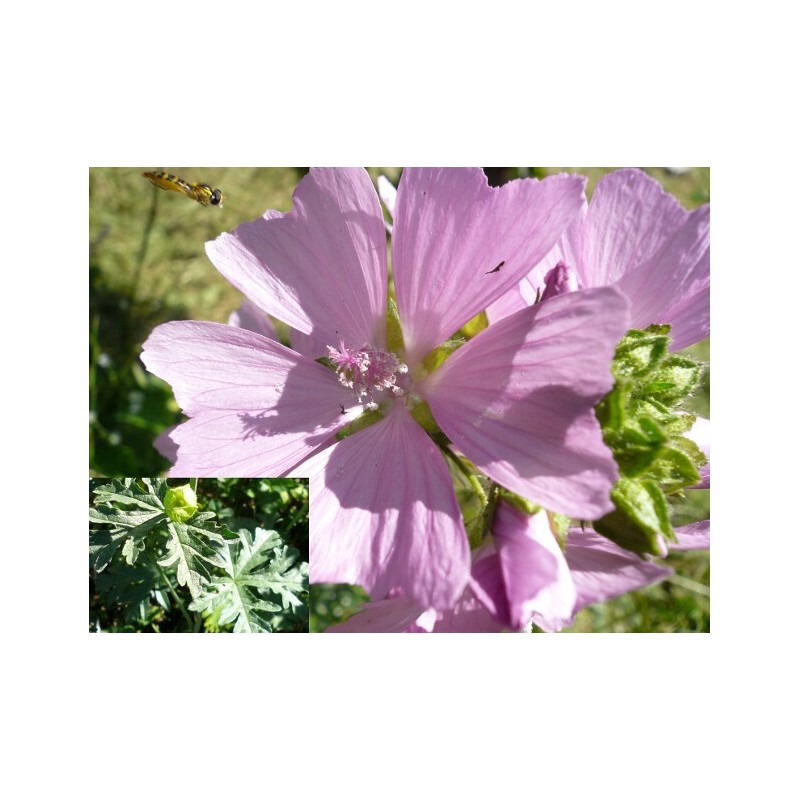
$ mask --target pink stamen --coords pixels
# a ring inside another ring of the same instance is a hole
[[[351,351],[341,340],[338,349],[328,345],[329,358],[336,368],[339,380],[343,385],[353,389],[357,397],[367,409],[373,410],[378,408],[378,404],[374,393],[387,390],[396,396],[403,395],[403,390],[396,385],[398,375],[406,373],[409,369],[392,353],[368,347]]]

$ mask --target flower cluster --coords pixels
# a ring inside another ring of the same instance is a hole
[[[211,262],[249,299],[229,323],[171,322],[156,328],[143,347],[146,367],[170,383],[187,420],[160,438],[159,448],[173,457],[172,475],[244,477],[292,475],[311,478],[311,580],[362,585],[372,600],[339,630],[418,631],[559,629],[570,622],[578,608],[663,578],[670,570],[589,528],[588,520],[615,531],[679,547],[707,546],[707,530],[672,531],[667,520],[652,534],[647,510],[637,502],[620,523],[619,488],[626,480],[654,504],[653,486],[678,462],[682,482],[708,480],[701,448],[688,444],[694,417],[681,418],[675,407],[691,387],[667,396],[663,386],[678,369],[665,347],[681,348],[708,335],[708,208],[687,212],[641,171],[621,169],[601,181],[588,205],[583,178],[573,175],[520,180],[492,189],[480,169],[405,169],[396,193],[385,181],[379,188],[392,220],[387,225],[377,194],[363,169],[314,169],[297,185],[291,213],[269,212],[206,245]],[[621,375],[620,342],[630,328],[640,329],[653,354],[647,371],[636,373],[636,392],[648,387],[647,402],[617,403],[627,415],[604,416],[594,410],[633,380]],[[279,342],[267,314],[291,327],[291,348]],[[646,439],[634,473],[626,460],[637,437]],[[391,231],[391,279],[387,254],[387,230]]]

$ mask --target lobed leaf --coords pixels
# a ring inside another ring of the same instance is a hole
[[[226,541],[221,547],[224,575],[211,578],[189,608],[219,614],[219,625],[235,622],[234,632],[270,632],[273,628],[271,613],[288,610],[296,614],[304,604],[303,594],[308,591],[308,565],[304,562],[299,563],[299,552],[283,544],[277,532],[256,527],[254,531],[243,528],[238,531],[238,542]]]

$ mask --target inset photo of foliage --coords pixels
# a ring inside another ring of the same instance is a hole
[[[92,478],[89,483],[89,628],[91,632],[133,632],[256,633],[308,631],[308,521],[309,493],[308,480],[283,478],[164,479],[132,477],[119,479]]]

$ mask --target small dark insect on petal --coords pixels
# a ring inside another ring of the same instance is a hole
[[[343,416],[346,412],[344,406],[340,404],[341,413]]]
[[[490,274],[498,272],[504,265],[506,260],[502,260],[495,268],[485,273],[486,274]]]

